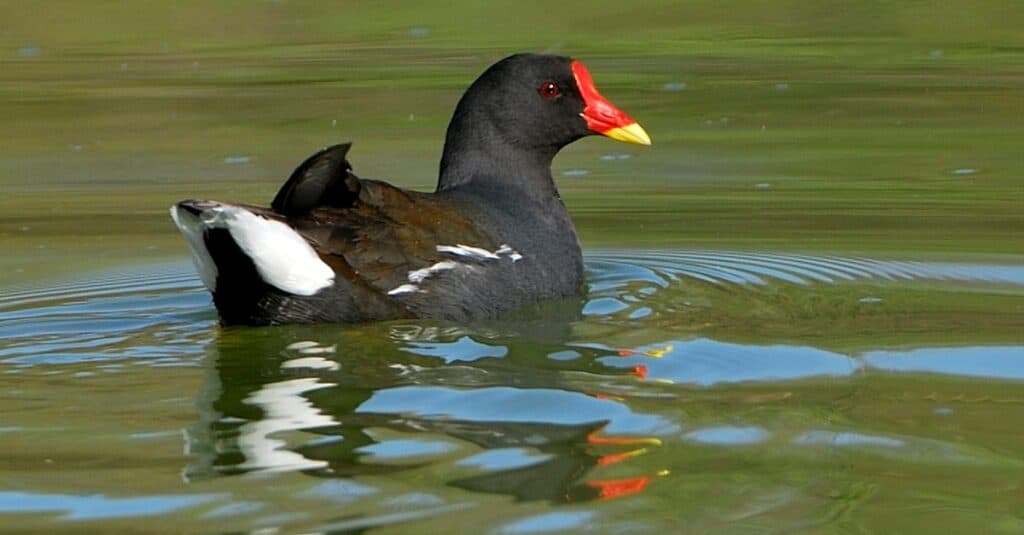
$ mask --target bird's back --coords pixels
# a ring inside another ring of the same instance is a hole
[[[263,324],[370,321],[412,317],[460,320],[469,318],[493,316],[538,298],[573,294],[579,286],[579,276],[563,288],[553,287],[554,278],[535,273],[539,263],[532,246],[521,251],[517,242],[536,243],[536,236],[519,237],[501,232],[503,226],[515,231],[515,225],[503,223],[500,207],[489,209],[449,194],[411,192],[379,181],[357,178],[341,153],[348,145],[322,151],[302,164],[278,193],[271,208],[197,200],[182,201],[172,208],[172,215],[189,242],[197,265],[224,323]]]

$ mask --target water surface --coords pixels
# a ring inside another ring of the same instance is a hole
[[[616,250],[588,254],[589,291],[585,299],[545,304],[506,320],[465,325],[405,321],[346,327],[220,328],[203,287],[186,262],[140,266],[135,271],[8,291],[0,300],[5,420],[0,436],[8,453],[0,507],[20,527],[95,521],[113,527],[163,517],[181,529],[203,529],[213,519],[225,530],[278,526],[327,531],[379,526],[496,525],[496,532],[542,529],[662,529],[683,521],[710,530],[738,524],[765,530],[783,521],[799,528],[843,521],[868,526],[922,511],[955,522],[965,506],[991,526],[1015,526],[1018,498],[1011,491],[1024,473],[1020,436],[1011,429],[1022,413],[1024,265],[878,261],[865,258],[695,250],[673,252]],[[984,327],[964,323],[979,307],[989,311]]]

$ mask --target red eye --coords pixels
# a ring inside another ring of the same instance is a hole
[[[542,83],[538,89],[539,93],[546,99],[553,99],[558,96],[559,96],[560,92],[558,85],[551,81],[547,81]]]

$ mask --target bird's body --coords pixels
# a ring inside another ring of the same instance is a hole
[[[464,95],[449,126],[437,190],[432,193],[412,192],[382,182],[355,177],[347,160],[348,144],[332,146],[310,157],[294,172],[268,208],[210,201],[185,200],[172,207],[172,217],[188,242],[201,276],[225,324],[265,324],[372,321],[408,317],[460,320],[492,316],[543,299],[578,294],[583,281],[582,257],[573,224],[550,175],[550,162],[561,146],[595,131],[584,111],[603,103],[619,114],[606,136],[637,136],[638,125],[599,96],[586,100],[576,86],[591,81],[580,63],[553,56],[517,55],[503,60],[484,73]],[[551,98],[548,84],[557,84],[557,94]]]

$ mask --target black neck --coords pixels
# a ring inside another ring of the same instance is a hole
[[[560,197],[551,174],[551,163],[560,147],[524,147],[508,140],[488,121],[462,122],[467,117],[457,111],[448,130],[437,189],[438,194],[462,203],[472,213],[477,224],[525,253],[534,253],[545,259],[572,258],[581,266],[579,246],[571,218]]]
[[[504,139],[501,133],[486,121],[471,120],[468,114],[457,113],[448,128],[444,150],[441,160],[437,192],[464,190],[482,194],[490,193],[531,199],[543,204],[559,198],[550,170],[552,160],[560,148],[544,146],[522,147]]]

